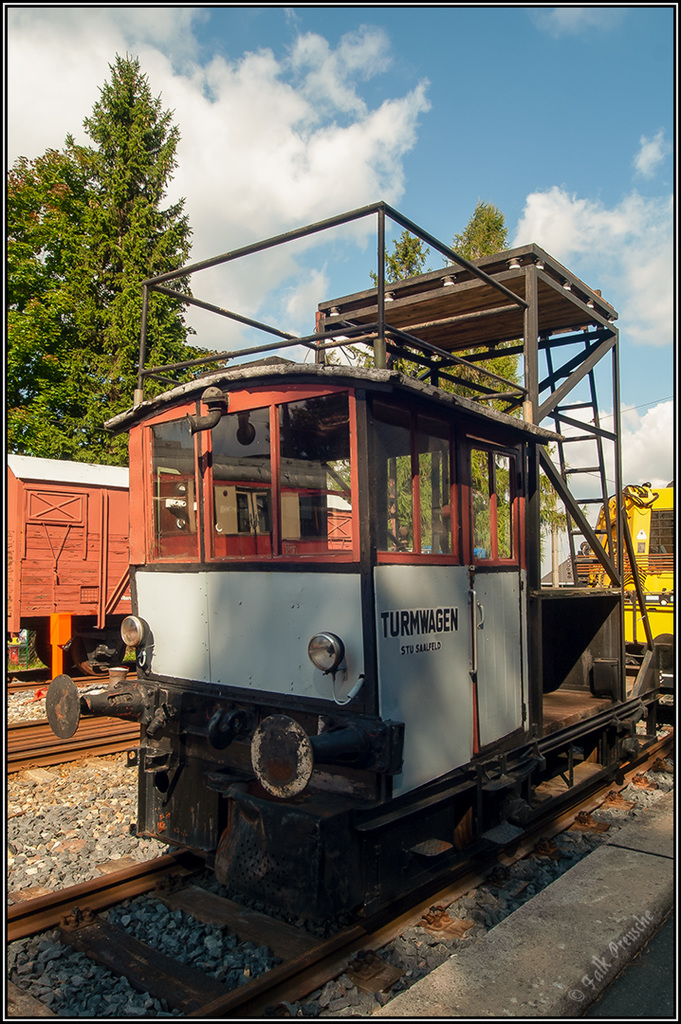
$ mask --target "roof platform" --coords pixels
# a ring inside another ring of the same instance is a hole
[[[442,269],[385,286],[386,329],[395,329],[448,352],[488,348],[523,339],[525,331],[525,312],[532,300],[526,270],[534,267],[536,278],[539,335],[544,337],[584,330],[592,326],[608,328],[618,315],[612,306],[535,243],[478,259],[472,263],[485,277],[477,276],[470,268],[453,264]],[[377,292],[375,288],[319,304],[320,324],[326,332],[336,330],[342,320],[354,325],[378,324]],[[495,287],[495,283],[505,286],[515,297],[515,301]]]

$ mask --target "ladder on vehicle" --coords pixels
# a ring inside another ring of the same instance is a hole
[[[605,529],[594,528],[595,534],[614,560],[615,547],[609,506],[607,465],[604,442],[617,442],[617,433],[602,427],[594,367],[587,364],[598,332],[584,331],[565,340],[576,343],[583,342],[583,350],[558,368],[554,364],[553,346],[550,342],[544,345],[548,375],[540,385],[540,391],[549,388],[552,395],[558,390],[558,383],[586,363],[588,368],[583,378],[587,385],[587,395],[581,400],[555,405],[548,415],[553,419],[555,432],[559,435],[558,452],[559,473],[565,485],[586,515],[586,506],[597,506],[605,510]],[[566,507],[568,529],[569,553],[573,581],[577,582],[577,557],[588,543],[583,529]],[[565,450],[570,445],[589,443],[593,455],[588,465],[572,466]],[[586,477],[597,480],[598,493],[589,495],[582,487],[580,494],[575,482]],[[618,493],[617,482],[611,482],[611,491]],[[620,470],[615,467],[616,477]],[[573,398],[574,390],[568,393]]]

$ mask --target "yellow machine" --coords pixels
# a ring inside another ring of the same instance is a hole
[[[674,630],[674,485],[653,490],[649,482],[641,485],[629,485],[622,490],[624,509],[631,539],[633,552],[652,638],[673,637]],[[625,642],[645,644],[647,639],[643,614],[637,594],[636,581],[626,545],[624,551],[624,583],[627,599],[625,606]],[[608,585],[607,575],[589,550],[577,558],[577,573],[581,581],[591,586]],[[604,508],[602,507],[595,532],[603,538],[604,547],[609,548]],[[614,550],[617,546],[615,511],[617,499],[613,497],[608,504]]]

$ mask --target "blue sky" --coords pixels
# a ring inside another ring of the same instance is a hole
[[[411,7],[46,7],[8,6],[8,159],[61,147],[68,131],[87,142],[81,129],[116,53],[134,53],[182,132],[179,163],[170,198],[183,196],[194,231],[194,259],[201,259],[383,198],[446,243],[463,230],[479,199],[495,204],[505,215],[510,245],[537,242],[611,302],[619,312],[626,479],[661,484],[673,477],[673,229],[675,5],[652,7]],[[341,259],[341,277],[332,269],[328,247],[260,261],[256,269],[234,270],[228,282],[206,275],[209,298],[252,315],[269,315],[275,305],[291,330],[309,331],[316,303],[331,295],[366,287],[375,256],[365,234],[353,234],[354,245],[333,250]],[[276,284],[274,306],[262,307],[262,280]],[[253,344],[253,339],[226,333],[224,345]]]

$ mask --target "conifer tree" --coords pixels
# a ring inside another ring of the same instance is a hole
[[[462,233],[454,236],[452,247],[456,253],[469,261],[473,261],[487,255],[493,255],[507,248],[507,231],[504,214],[493,205],[479,200],[474,211]],[[485,361],[481,366],[513,383],[519,383],[519,366],[517,356],[503,355],[503,346],[499,346],[499,355]],[[473,380],[477,379],[484,384],[488,384],[483,375],[478,375],[473,371],[457,369],[458,376]],[[459,385],[453,389],[458,393],[473,396],[479,393],[474,389]],[[504,410],[506,403],[494,401],[491,406]],[[465,357],[467,353],[460,353]]]
[[[10,451],[47,457],[120,464],[127,462],[126,438],[114,438],[103,428],[106,420],[131,404],[136,378],[142,296],[141,280],[184,266],[189,255],[191,231],[181,201],[164,208],[163,201],[175,167],[179,131],[152,91],[137,59],[117,56],[85,128],[94,146],[77,146],[69,135],[61,152],[51,150],[31,162],[21,157],[10,170],[8,184],[8,350],[7,373],[8,437]],[[205,353],[186,345],[188,330],[176,301],[157,295],[151,304],[148,327],[149,361],[158,364],[186,360]]]
[[[393,240],[393,252],[385,251],[385,275],[386,283],[392,283],[425,273],[424,265],[430,250],[424,244],[422,240],[411,235],[405,228],[398,239]],[[374,284],[378,284],[378,278],[376,273],[371,270],[370,275]]]
[[[463,232],[454,236],[452,247],[457,254],[470,261],[502,251],[507,248],[507,231],[504,214],[491,204],[478,201],[475,210]]]

